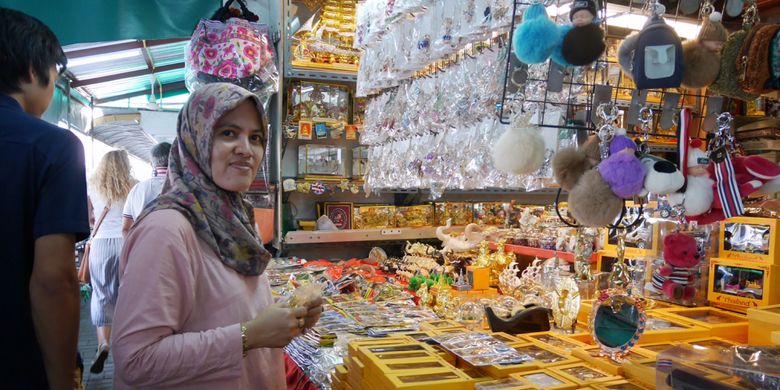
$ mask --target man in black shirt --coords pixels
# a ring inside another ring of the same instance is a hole
[[[74,134],[39,119],[51,102],[56,78],[66,63],[66,57],[57,39],[50,29],[38,20],[22,13],[0,7],[0,246],[1,251],[0,298],[4,328],[0,335],[0,345],[4,346],[0,361],[0,387],[16,389],[73,389],[79,319],[79,292],[74,260],[74,243],[85,238],[89,231],[87,212],[86,181],[83,146]]]

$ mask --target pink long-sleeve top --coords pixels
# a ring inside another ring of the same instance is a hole
[[[150,214],[135,226],[125,243],[120,265],[120,285],[114,321],[112,349],[115,366],[114,388],[119,389],[158,388],[173,389],[286,389],[282,349],[266,348],[251,350],[243,357],[240,323],[252,319],[273,301],[267,276],[246,277],[223,265],[213,250],[198,237],[187,219],[178,211],[161,209]]]

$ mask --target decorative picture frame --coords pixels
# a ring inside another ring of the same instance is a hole
[[[345,202],[326,202],[324,205],[323,215],[327,215],[339,230],[352,230],[353,203]]]

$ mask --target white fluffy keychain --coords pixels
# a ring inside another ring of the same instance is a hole
[[[496,169],[509,174],[515,174],[519,175],[530,174],[539,170],[542,166],[544,162],[545,150],[545,143],[538,128],[530,125],[530,116],[520,117],[519,116],[514,118],[511,124],[497,140],[493,146],[492,151],[493,162]]]

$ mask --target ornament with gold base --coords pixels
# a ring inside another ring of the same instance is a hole
[[[609,280],[610,288],[597,292],[597,297],[590,314],[590,327],[594,342],[601,348],[600,355],[608,357],[617,362],[621,362],[639,340],[644,331],[647,320],[646,305],[644,298],[631,294],[629,271],[624,261],[625,253],[625,229],[620,228],[618,232],[617,259],[610,274]]]

